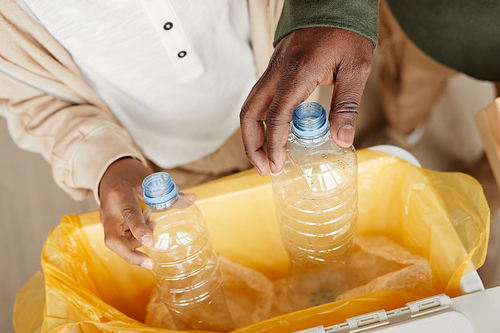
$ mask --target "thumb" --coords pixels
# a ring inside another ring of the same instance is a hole
[[[344,147],[348,147],[353,144],[357,119],[363,91],[371,69],[369,65],[368,69],[363,68],[339,69],[335,82],[334,90],[332,96],[331,109],[329,117],[330,123],[330,129],[333,140],[340,146]]]

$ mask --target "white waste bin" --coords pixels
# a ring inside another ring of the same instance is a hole
[[[461,296],[452,298],[442,294],[409,303],[404,307],[389,311],[382,310],[347,319],[344,323],[326,327],[322,326],[312,327],[308,329],[294,332],[298,333],[345,333],[349,332],[364,333],[374,332],[383,333],[500,333],[500,286],[486,290],[477,272],[473,271],[462,278],[460,284]],[[388,145],[379,145],[368,149],[379,151],[393,155],[420,167],[418,160],[409,152],[399,147]]]

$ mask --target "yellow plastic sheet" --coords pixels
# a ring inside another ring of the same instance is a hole
[[[379,152],[360,150],[359,155],[359,217],[358,236],[382,235],[413,253],[428,259],[434,276],[436,289],[453,297],[459,295],[459,284],[462,276],[482,265],[485,259],[489,229],[489,210],[481,187],[472,177],[458,173],[443,173],[421,169],[399,159]],[[42,274],[35,275],[18,293],[14,313],[14,325],[17,332],[33,332],[37,331],[48,332],[105,332],[169,332],[144,325],[146,308],[154,287],[154,282],[150,271],[129,265],[105,247],[98,211],[80,215],[64,216],[60,224],[49,235],[42,251]],[[198,197],[197,204],[203,212],[217,252],[230,260],[256,270],[274,281],[286,276],[287,257],[278,234],[269,177],[259,177],[253,170],[193,188]],[[417,297],[400,291],[385,290],[323,305],[273,318],[241,328],[234,332],[290,332],[320,325],[326,326],[341,323],[347,318],[382,309],[389,310],[402,306]],[[40,292],[40,286],[44,286],[45,294]]]

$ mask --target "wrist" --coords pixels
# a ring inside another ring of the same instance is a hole
[[[126,179],[129,181],[135,180],[135,182],[140,181],[139,186],[143,178],[152,173],[150,169],[143,164],[141,160],[133,156],[123,156],[112,162],[107,168],[100,180],[98,187],[98,191],[97,195],[100,200],[101,198],[101,194],[108,188],[112,188],[116,182],[119,182]]]

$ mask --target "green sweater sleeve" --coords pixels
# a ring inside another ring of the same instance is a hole
[[[376,48],[378,36],[378,10],[379,0],[285,0],[283,8],[275,34],[274,43],[274,47],[284,37],[293,31],[301,28],[316,27],[329,27],[340,28],[360,34],[370,40]]]

